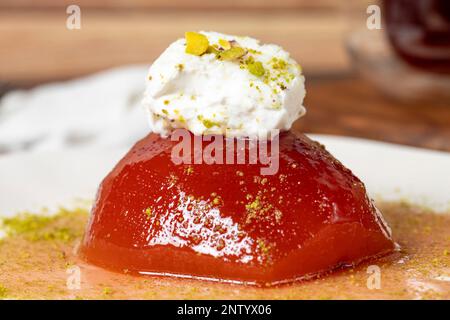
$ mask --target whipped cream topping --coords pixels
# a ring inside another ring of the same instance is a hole
[[[301,67],[279,46],[272,44],[261,44],[258,40],[248,37],[233,36],[214,32],[201,32],[193,35],[202,38],[199,45],[189,43],[190,49],[187,49],[187,39],[180,39],[172,43],[151,66],[148,74],[143,104],[149,113],[151,131],[167,137],[175,128],[185,128],[197,135],[208,134],[220,134],[230,137],[267,137],[272,129],[289,130],[293,122],[306,112],[302,104],[305,94],[304,78],[301,73]],[[194,54],[185,52],[191,50]]]

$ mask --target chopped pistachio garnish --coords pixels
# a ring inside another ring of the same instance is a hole
[[[261,52],[257,50],[252,49],[248,49],[248,53],[249,52],[256,55],[261,54]]]
[[[102,289],[104,290],[103,291],[102,294],[106,296],[106,295],[110,295],[114,292],[113,291],[110,287],[106,287]]]
[[[258,210],[262,208],[262,205],[259,197],[258,196],[255,200],[249,203],[245,206],[247,210]]]
[[[152,214],[152,209],[149,207],[144,210],[146,211],[144,211],[147,216],[148,219],[150,219]]]
[[[248,64],[247,67],[250,73],[254,75],[259,77],[264,75],[265,74],[265,70],[264,67],[261,62],[257,61],[256,61]]]
[[[8,291],[4,286],[0,284],[0,299],[2,299],[6,298]]]
[[[224,49],[227,50],[231,48],[231,43],[228,41],[223,39],[219,39],[219,41],[218,41],[220,46]]]
[[[242,63],[244,68],[246,68],[248,64],[254,63],[255,61],[254,57],[250,55],[251,56],[245,57],[247,58],[243,61],[240,62]]]
[[[260,249],[263,253],[268,253],[269,249],[269,248],[266,244],[265,240],[261,239],[257,239],[257,244]]]
[[[209,42],[206,36],[202,34],[194,32],[186,32],[185,35],[186,43],[186,47],[185,51],[186,53],[199,56],[206,52],[209,46]]]
[[[262,53],[253,49],[241,47],[235,40],[230,41],[223,39],[219,39],[218,44],[210,45],[207,37],[201,34],[193,32],[186,32],[186,42],[187,40],[186,52],[192,54],[200,56],[204,53],[214,53],[218,59],[226,61],[240,60],[239,67],[242,69],[247,68],[250,73],[258,77],[264,77],[264,83],[269,84],[270,81],[279,81],[281,76],[287,83],[295,76],[288,71],[290,64],[281,58],[273,57],[269,63],[272,71],[276,73],[274,78],[269,71],[269,70],[265,68],[262,62],[256,61],[252,55],[257,55]],[[278,85],[282,91],[287,89],[286,85],[278,82]],[[245,56],[245,61],[239,59]]]
[[[220,127],[220,123],[207,119],[204,119],[203,116],[200,115],[196,118],[201,121],[204,126],[208,129],[214,126]]]
[[[220,197],[218,197],[220,196],[216,197],[213,199],[213,203],[214,205],[218,205],[222,203],[222,201]]]
[[[30,241],[54,241],[69,242],[78,236],[78,234],[68,227],[62,226],[53,226],[54,223],[63,217],[72,217],[81,214],[87,214],[86,210],[77,208],[71,211],[61,208],[57,214],[52,216],[34,214],[27,212],[21,213],[13,217],[0,219],[0,227],[5,231],[7,236],[23,236]]]
[[[216,55],[217,56],[221,51],[216,48],[216,46],[209,46],[207,49],[206,53],[212,53]]]
[[[241,48],[243,47],[236,46],[222,52],[219,52],[218,56],[217,54],[218,59],[227,61],[234,60],[235,60],[245,55],[246,53],[245,49]]]
[[[203,125],[207,128],[209,129],[210,128],[214,126],[220,127],[218,126],[220,125],[216,122],[206,119],[202,120]]]
[[[275,69],[279,69],[283,70],[287,68],[288,64],[285,60],[274,57],[274,58],[271,59],[272,64],[272,68]]]
[[[185,170],[186,175],[189,175],[193,173],[194,172],[194,168],[192,166],[188,166]]]

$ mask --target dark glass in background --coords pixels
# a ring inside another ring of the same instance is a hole
[[[382,11],[385,21],[388,37],[394,49],[401,58],[411,65],[429,71],[439,73],[450,73],[450,0],[383,0],[383,9]]]

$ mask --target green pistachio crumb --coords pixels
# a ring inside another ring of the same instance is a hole
[[[7,297],[8,290],[2,285],[0,283],[0,299],[3,299]]]
[[[218,41],[220,46],[224,49],[227,50],[231,48],[231,43],[228,41],[223,39],[219,39],[219,41]]]
[[[103,292],[102,290],[103,295],[110,295],[114,292],[113,291],[110,287],[107,287],[103,288]]]
[[[186,53],[199,56],[206,52],[209,47],[209,42],[206,36],[202,34],[194,32],[186,32],[185,35],[186,43],[186,47],[185,51]]]
[[[60,218],[66,216],[75,216],[81,214],[87,214],[87,211],[83,209],[75,209],[70,211],[61,207],[56,215],[50,215],[34,214],[27,212],[21,213],[13,217],[0,219],[0,225],[5,232],[7,236],[18,236],[22,235],[27,239],[31,241],[52,241],[52,240],[65,242],[69,242],[78,236],[72,229],[63,226],[51,227],[52,224]]]
[[[254,75],[259,77],[264,75],[265,74],[265,70],[261,62],[257,61],[248,64],[247,67],[250,73]]]
[[[272,68],[275,69],[279,69],[283,70],[287,68],[288,64],[285,60],[274,57],[271,61],[272,61]]]
[[[217,57],[221,60],[227,60],[225,61],[235,60],[245,55],[246,53],[245,49],[244,49],[241,47],[232,47],[229,49],[219,53]]]
[[[215,56],[219,55],[220,51],[221,50],[219,50],[214,46],[208,46],[207,51],[206,49],[206,53],[213,54],[217,55]]]
[[[215,126],[220,127],[220,125],[219,123],[208,119],[204,119],[203,116],[200,115],[197,117],[199,121],[201,121],[204,126],[208,129]]]
[[[152,214],[152,209],[149,207],[145,209],[144,212],[146,214],[148,219],[150,219],[150,218]]]
[[[194,172],[194,168],[192,166],[188,166],[185,170],[186,175],[190,175]]]

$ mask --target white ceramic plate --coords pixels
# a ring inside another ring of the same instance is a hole
[[[11,215],[23,210],[40,211],[44,206],[50,209],[60,206],[69,207],[75,205],[79,199],[92,200],[101,180],[124,154],[127,150],[116,150],[72,149],[66,151],[16,154],[0,156],[0,215]],[[438,211],[443,212],[450,210],[450,153],[432,151],[360,139],[321,135],[309,135],[324,144],[330,152],[354,172],[366,185],[372,198],[390,200],[406,200],[412,203],[429,206]]]

